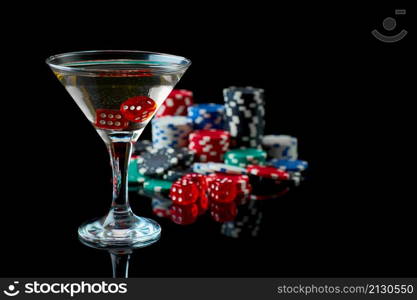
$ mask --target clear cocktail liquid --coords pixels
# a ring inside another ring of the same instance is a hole
[[[175,70],[174,65],[165,64],[161,66],[162,72],[159,73],[152,61],[122,60],[100,60],[96,61],[71,62],[63,66],[82,68],[80,72],[56,70],[54,73],[64,86],[87,118],[93,125],[102,138],[122,141],[137,140],[144,128],[158,108],[167,97],[174,86],[182,76],[183,71]],[[116,113],[121,109],[121,105],[127,100],[139,96],[146,96],[152,99],[156,104],[156,110],[150,114],[146,120],[133,121],[126,121],[126,125],[122,129],[118,128],[106,128],[106,126],[101,126],[97,119],[98,112],[102,111],[114,118],[111,122],[119,122],[114,116],[121,117]],[[97,73],[97,69],[105,71]],[[111,115],[108,111],[115,111]],[[152,65],[152,71],[149,69]]]

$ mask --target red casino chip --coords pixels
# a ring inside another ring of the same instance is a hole
[[[195,160],[202,162],[222,162],[224,157],[225,152],[227,152],[229,148],[230,142],[230,133],[223,130],[209,129],[207,130],[196,130],[192,132],[189,136],[189,143],[188,147],[195,153]]]
[[[229,140],[230,138],[230,133],[227,131],[215,129],[207,129],[203,130],[196,130],[191,133],[189,137],[190,141],[199,141],[203,139],[206,140],[211,140],[209,139],[216,140]]]
[[[121,112],[126,119],[132,122],[144,122],[150,118],[155,111],[157,107],[156,102],[152,99],[146,96],[137,96],[130,98],[123,102],[120,107]]]
[[[269,166],[249,165],[248,167],[247,165],[247,170],[248,174],[249,174],[261,177],[279,180],[289,180],[290,177],[288,172]]]
[[[171,92],[167,98],[162,104],[158,110],[155,117],[157,118],[165,116],[187,116],[187,108],[193,104],[193,93],[190,91],[182,89],[176,89]]]

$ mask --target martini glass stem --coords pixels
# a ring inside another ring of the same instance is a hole
[[[111,159],[112,170],[113,176],[113,196],[111,208],[111,213],[115,219],[114,220],[116,223],[123,220],[133,215],[129,204],[128,195],[128,169],[130,161],[132,150],[132,142],[111,142],[108,144],[108,148]]]

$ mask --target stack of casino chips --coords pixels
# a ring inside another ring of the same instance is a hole
[[[297,139],[289,136],[279,135],[267,135],[262,138],[264,122],[263,90],[251,88],[230,88],[224,90],[225,105],[209,104],[192,105],[192,93],[182,90],[173,92],[157,116],[152,122],[152,144],[147,141],[139,141],[136,145],[133,159],[129,169],[129,187],[152,198],[152,206],[155,214],[161,217],[167,217],[177,224],[190,224],[196,221],[199,215],[209,212],[213,220],[224,224],[223,228],[226,235],[256,235],[258,230],[257,219],[246,215],[255,215],[252,205],[266,199],[277,198],[294,186],[299,185],[302,179],[301,173],[309,166],[305,161],[297,160]],[[235,139],[236,145],[231,145],[231,137]],[[249,208],[245,213],[240,212],[242,208]],[[240,205],[238,214],[235,205]],[[241,205],[250,202],[249,206]],[[224,124],[226,129],[221,130]]]
[[[263,97],[264,91],[263,89],[248,87],[242,88],[234,87],[230,87],[223,90],[225,105],[225,129],[231,133],[233,147],[240,148],[260,148],[264,131],[265,123],[265,110]]]
[[[198,104],[188,107],[188,116],[193,122],[194,129],[223,129],[224,109],[224,105],[217,104],[211,103],[205,103],[203,104]]]
[[[192,132],[189,136],[189,143],[188,148],[195,152],[195,161],[206,162],[222,162],[224,155],[229,148],[230,140],[230,136],[229,132],[222,130],[211,129],[207,130],[196,130]]]
[[[182,89],[174,89],[169,95],[165,101],[161,105],[155,115],[155,118],[166,116],[187,116],[187,108],[193,104],[193,93],[190,91]]]
[[[262,140],[262,144],[263,148],[267,151],[268,157],[276,159],[296,160],[298,157],[298,152],[297,148],[298,142],[297,138],[287,135],[265,135]]]
[[[261,165],[265,164],[267,156],[266,152],[262,150],[254,148],[248,148],[244,149],[234,149],[227,152],[224,157],[226,165],[230,165],[244,168],[248,165]]]
[[[166,116],[164,117],[156,118],[152,120],[152,139],[153,147],[155,148],[174,147],[172,148],[181,147],[187,147],[188,143],[188,138],[189,134],[193,129],[191,121],[187,117],[181,116]]]

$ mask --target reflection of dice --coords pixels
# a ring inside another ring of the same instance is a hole
[[[170,211],[170,217],[173,222],[177,224],[184,225],[192,224],[193,223],[197,220],[198,214],[198,206],[195,204],[179,205],[175,205],[175,204],[171,206]]]
[[[106,129],[120,130],[125,128],[128,127],[129,123],[122,115],[119,110],[101,109],[97,109],[96,112],[96,119],[95,126],[99,128]]]
[[[231,221],[235,219],[237,215],[238,211],[235,202],[232,202],[228,203],[212,203],[211,205],[211,209],[210,214],[213,219],[217,222],[218,222],[222,223]]]

